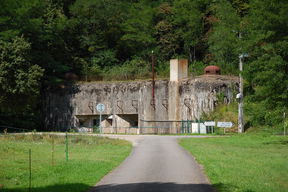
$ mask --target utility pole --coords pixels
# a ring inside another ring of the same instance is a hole
[[[238,110],[238,133],[243,133],[244,131],[244,126],[243,109],[243,103],[244,99],[243,88],[243,79],[242,75],[243,69],[243,60],[246,55],[247,57],[247,54],[243,54],[239,55],[239,87],[239,94],[238,99],[239,97]],[[241,42],[242,35],[241,37],[241,32],[239,32],[239,38]]]
[[[242,53],[239,57],[239,71],[240,69],[239,78],[239,92],[240,96],[239,94],[238,112],[238,133],[243,133],[244,131],[244,126],[243,109],[243,101],[244,97],[243,92],[243,79],[242,75],[243,67],[243,55]]]

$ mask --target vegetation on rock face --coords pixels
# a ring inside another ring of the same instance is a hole
[[[204,66],[215,64],[221,67],[223,74],[238,74],[239,54],[248,53],[249,57],[245,59],[244,69],[246,104],[246,109],[250,116],[252,125],[280,125],[280,121],[284,111],[288,114],[288,88],[288,60],[287,19],[288,5],[286,0],[195,0],[191,1],[183,0],[171,0],[167,1],[159,0],[71,0],[0,0],[1,7],[0,14],[0,124],[6,124],[14,126],[40,128],[41,100],[41,95],[47,87],[56,86],[70,80],[102,80],[148,78],[150,71],[151,53],[153,49],[157,61],[156,70],[158,76],[164,77],[168,75],[169,66],[167,61],[171,58],[188,58],[190,63],[189,70],[194,75],[201,74]]]

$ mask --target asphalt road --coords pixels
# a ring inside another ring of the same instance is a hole
[[[105,177],[94,187],[88,192],[177,192],[213,192],[215,191],[210,184],[207,178],[203,173],[200,166],[196,162],[192,156],[177,144],[177,136],[122,136],[122,138],[133,142],[134,148],[130,156],[117,168]]]

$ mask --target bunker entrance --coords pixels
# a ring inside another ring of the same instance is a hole
[[[116,115],[118,116],[117,127],[125,127],[138,128],[138,114],[118,114],[120,115]]]
[[[113,115],[111,115],[105,118],[103,122],[101,122],[101,125],[103,128],[104,133],[138,133],[138,114],[115,114],[113,118]]]

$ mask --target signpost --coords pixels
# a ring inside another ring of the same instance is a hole
[[[99,124],[100,134],[102,133],[102,129],[101,125],[102,119],[102,114],[105,110],[105,105],[101,103],[97,104],[96,108],[97,110],[100,114],[100,120]]]
[[[234,125],[233,124],[232,122],[217,122],[217,126],[220,127],[224,128],[224,135],[226,131],[226,128],[230,128]]]

